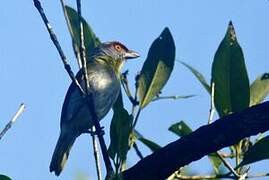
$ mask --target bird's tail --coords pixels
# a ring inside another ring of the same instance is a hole
[[[76,136],[72,133],[65,132],[61,132],[60,136],[58,140],[54,151],[50,165],[50,172],[55,172],[55,175],[59,176],[68,158],[68,156],[72,146],[74,143],[77,136]]]

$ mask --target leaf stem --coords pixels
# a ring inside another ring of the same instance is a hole
[[[235,155],[236,167],[238,167],[241,161],[241,157],[240,159],[241,154],[242,140],[237,144],[235,146]],[[241,168],[240,167],[236,169],[237,173],[240,173]]]
[[[212,80],[211,87],[211,96],[210,107],[208,120],[208,124],[212,123],[213,118],[215,111],[214,101],[215,89],[215,84]]]
[[[153,99],[152,102],[160,100],[170,99],[175,100],[180,99],[184,99],[196,96],[194,95],[188,95],[184,96],[158,96]]]
[[[141,108],[140,106],[136,114],[135,119],[133,124],[132,129],[134,129],[136,125],[140,114],[142,109]]]
[[[229,161],[226,161],[217,151],[216,153],[217,155],[221,160],[225,166],[229,169],[232,174],[234,174],[234,176],[239,178],[240,176],[228,162]]]
[[[135,107],[138,103],[134,97],[132,95],[130,90],[127,76],[128,72],[128,70],[126,71],[125,72],[121,74],[121,83],[126,94],[132,104],[133,107]]]
[[[140,159],[143,159],[144,158],[136,143],[137,142],[134,142],[133,146],[137,155]]]
[[[137,80],[139,76],[138,74],[136,77],[136,82],[135,87],[136,85],[135,95],[135,99],[132,95],[129,87],[128,79],[127,77],[128,71],[124,71],[126,72],[122,73],[121,78],[121,83],[125,92],[129,99],[132,104],[132,115],[133,117],[135,113],[135,109],[139,104],[139,102],[137,100],[138,88],[138,84]],[[133,124],[132,129],[134,129],[136,124],[137,124],[138,119],[141,111],[141,107],[140,106],[136,114],[135,119]]]

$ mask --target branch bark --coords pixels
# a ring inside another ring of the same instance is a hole
[[[166,178],[181,167],[182,167],[192,162],[200,159],[204,156],[217,151],[225,147],[233,145],[239,142],[241,139],[267,131],[269,128],[269,102],[267,102],[248,108],[241,112],[232,114],[222,118],[209,125],[202,126],[192,133],[179,139],[169,144],[141,160],[134,166],[123,172],[123,179],[133,180],[138,179],[142,180],[147,179],[162,180]]]

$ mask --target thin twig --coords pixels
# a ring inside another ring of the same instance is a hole
[[[79,49],[74,39],[74,35],[69,18],[66,10],[64,0],[60,0],[62,8],[66,22],[68,28],[72,41],[73,49],[74,49],[78,64],[80,70],[81,67],[82,69],[82,65],[80,53]],[[101,169],[99,153],[98,147],[95,135],[92,135],[92,139],[94,155],[96,167],[97,174],[98,180],[101,180],[102,178]],[[93,125],[92,130],[93,131],[95,131],[95,127]]]
[[[210,124],[212,122],[215,109],[214,102],[215,87],[215,83],[213,81],[211,84],[211,94],[210,109],[209,113],[208,124]]]
[[[0,141],[2,138],[6,133],[12,126],[16,121],[18,117],[22,114],[25,109],[25,105],[22,103],[19,108],[15,115],[14,115],[10,121],[6,124],[5,128],[1,131],[0,136]]]
[[[247,178],[256,178],[269,176],[269,173],[258,173],[260,174],[248,175]]]
[[[81,94],[84,95],[85,95],[85,93],[84,91],[77,80],[72,70],[70,65],[69,65],[66,57],[60,45],[54,32],[53,31],[52,27],[49,22],[46,16],[39,0],[33,0],[35,6],[39,12],[46,27],[49,33],[50,37],[54,44],[60,56],[66,70],[69,76],[75,84],[79,89]]]
[[[185,99],[190,98],[196,96],[194,95],[188,95],[184,96],[158,96],[153,99],[152,102],[155,101],[169,99],[175,100],[180,99]]]
[[[140,73],[137,73],[136,77],[135,75],[135,97],[134,98],[135,102],[136,102],[138,103],[134,105],[133,103],[132,110],[132,116],[134,117],[135,110],[137,106],[138,105],[139,105],[138,97],[138,93],[139,83],[138,81],[140,76]]]
[[[82,65],[84,77],[85,82],[86,86],[86,92],[87,96],[90,92],[89,91],[90,87],[89,82],[87,70],[86,54],[85,52],[84,35],[84,29],[82,21],[81,8],[81,0],[77,0],[76,3],[77,1],[77,8],[79,19],[79,25],[80,41],[80,48],[79,46],[81,61],[82,59]]]
[[[228,175],[196,175],[192,176],[182,175],[179,174],[175,176],[174,179],[185,180],[195,180],[210,179],[226,178],[229,179],[227,178],[232,179],[237,179],[236,177]]]
[[[78,63],[79,69],[82,68],[82,64],[80,54],[79,49],[76,43],[75,44],[74,32],[73,32],[71,24],[66,10],[64,0],[60,0],[62,8],[66,22],[68,28],[72,41],[72,45],[75,52],[76,58]]]
[[[98,180],[102,180],[102,176],[101,167],[99,153],[97,142],[94,132],[95,132],[95,128],[93,125],[92,130],[92,139],[93,147],[95,162],[97,174]]]
[[[89,111],[91,112],[95,128],[96,128],[96,132],[98,136],[101,148],[101,149],[107,172],[107,177],[110,177],[112,174],[113,170],[108,154],[106,145],[104,139],[103,135],[104,133],[101,127],[96,113],[95,106],[93,100],[93,95],[90,91],[91,88],[89,82],[87,70],[86,53],[85,54],[84,35],[83,26],[81,12],[81,0],[77,0],[77,10],[78,10],[80,29],[79,27],[80,37],[80,55],[81,57],[83,70],[84,74],[84,78],[86,86],[86,92],[88,99],[87,97],[86,102],[88,106]]]
[[[136,115],[132,128],[133,129],[134,129],[136,125],[140,114],[142,109],[140,106],[139,108]]]
[[[133,146],[137,155],[140,159],[143,159],[144,158],[136,143],[134,142]]]
[[[236,169],[237,173],[240,173],[241,169],[239,166],[241,160],[240,156],[241,154],[242,140],[240,142],[234,145],[235,149],[235,157],[236,161],[235,159],[236,163],[236,167],[239,167]]]
[[[226,174],[220,175],[198,175],[190,176],[177,174],[175,177],[175,179],[186,180],[194,180],[211,179],[218,179],[222,178],[233,179],[238,179],[237,177]],[[261,173],[259,174],[249,175],[245,177],[245,179],[258,178],[262,177],[266,177],[269,176],[269,173]]]
[[[225,166],[226,167],[229,169],[232,174],[234,174],[235,177],[239,178],[240,176],[228,162],[229,161],[227,161],[217,152],[216,151],[217,156],[218,156]]]

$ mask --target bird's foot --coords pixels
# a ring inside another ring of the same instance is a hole
[[[104,127],[102,126],[101,126],[99,132],[95,131],[96,135],[98,136],[102,136],[106,133],[104,131]]]
[[[101,128],[100,126],[100,130],[98,133],[96,130],[88,129],[81,132],[83,133],[90,134],[92,136],[96,135],[99,136],[103,136],[105,134],[103,125]]]
[[[82,133],[88,134],[95,135],[95,131],[93,131],[89,129],[85,130],[83,130]]]

